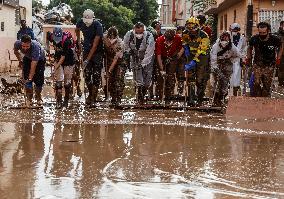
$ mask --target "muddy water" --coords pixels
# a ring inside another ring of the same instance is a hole
[[[280,135],[260,135],[253,133],[246,134],[242,132],[182,125],[158,124],[95,124],[80,123],[76,124],[66,123],[20,123],[1,123],[0,156],[0,198],[157,198],[284,198],[284,137]],[[128,120],[135,116],[128,112]]]

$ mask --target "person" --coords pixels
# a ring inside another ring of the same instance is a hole
[[[230,81],[230,85],[233,89],[233,95],[236,96],[238,95],[238,90],[239,92],[241,81],[241,74],[243,59],[244,61],[246,56],[247,44],[246,39],[240,32],[241,28],[239,24],[238,23],[234,23],[230,25],[230,30],[232,37],[233,44],[239,49],[241,56],[240,60],[239,58],[233,60],[233,73]]]
[[[54,79],[55,83],[56,103],[56,108],[60,109],[62,106],[67,107],[71,94],[72,84],[71,86],[75,60],[74,50],[75,46],[75,42],[70,32],[66,31],[64,32],[62,28],[58,26],[53,28],[53,33],[48,32],[46,42],[47,40],[46,46],[48,50],[51,42],[55,49],[55,53],[54,57],[55,61],[54,68]],[[64,100],[62,104],[62,94],[63,84],[64,86]]]
[[[124,78],[126,70],[126,65],[125,67],[122,63],[123,53],[123,42],[121,38],[119,38],[119,34],[117,28],[115,27],[110,27],[105,35],[104,34],[103,40],[105,49],[106,57],[107,77],[108,85],[108,89],[110,93],[112,105],[115,106],[119,105],[121,101],[123,93],[124,87],[125,87]]]
[[[33,82],[35,85],[35,99],[38,105],[42,102],[41,94],[44,82],[44,73],[46,60],[45,59],[45,54],[41,44],[36,41],[31,39],[30,35],[22,35],[21,40],[17,40],[14,44],[14,52],[19,62],[19,67],[22,68],[23,78],[24,83],[25,87],[25,92],[27,99],[27,106],[32,106],[33,94]],[[22,58],[21,52],[25,56]]]
[[[82,31],[84,37],[83,46],[83,66],[85,81],[89,94],[86,100],[86,105],[94,106],[96,101],[101,80],[101,72],[103,65],[103,40],[102,42],[103,34],[103,30],[102,25],[99,21],[94,19],[94,13],[91,9],[86,9],[83,14],[83,18],[78,21],[76,25],[76,29],[75,29],[78,43],[80,47],[79,48],[81,51],[80,31]]]
[[[184,53],[187,60],[185,66],[185,71],[194,71],[195,75],[197,91],[197,106],[202,105],[203,99],[205,95],[205,91],[208,79],[209,79],[209,55],[210,51],[209,49],[210,41],[208,36],[205,32],[200,29],[199,20],[194,17],[190,17],[186,22],[186,27],[183,33],[182,38],[184,49]],[[189,103],[194,103],[192,99],[189,98]],[[192,92],[187,92],[190,93]]]
[[[224,100],[228,93],[228,88],[230,80],[230,78],[233,72],[233,60],[237,58],[240,58],[240,53],[238,49],[235,45],[233,45],[231,40],[231,36],[229,32],[223,32],[220,36],[220,37],[217,41],[213,46],[210,53],[211,69],[212,72],[214,77],[215,83],[215,85],[213,97],[213,102],[215,106],[224,106]]]
[[[210,40],[212,36],[212,30],[210,26],[206,25],[206,18],[203,14],[199,14],[196,18],[199,20],[200,25],[200,29],[205,32],[206,32],[209,37]]]
[[[26,20],[22,19],[20,22],[21,28],[20,26],[20,30],[17,33],[17,40],[20,40],[21,39],[23,35],[29,35],[33,41],[34,39],[35,41],[35,37],[34,34],[33,29],[27,26],[26,24]]]
[[[278,76],[279,85],[284,87],[284,54],[282,53],[280,67],[279,65]],[[277,35],[281,38],[281,42],[283,46],[284,44],[284,21],[282,21],[281,20],[279,29],[277,33]]]
[[[283,44],[282,46],[280,38],[275,35],[271,34],[271,27],[269,23],[265,22],[260,22],[257,26],[258,30],[258,34],[251,37],[248,48],[246,63],[249,64],[253,59],[252,70],[254,75],[254,79],[253,88],[254,97],[269,97],[271,94],[271,85],[274,71],[275,67],[280,66],[280,59],[283,52]],[[254,51],[254,54],[251,52]]]
[[[164,34],[164,35],[159,37],[157,40],[156,45],[156,49],[157,59],[159,66],[161,75],[165,78],[165,88],[163,88],[165,93],[166,103],[168,103],[169,99],[169,97],[173,95],[174,94],[175,80],[176,66],[178,65],[178,61],[182,56],[184,52],[183,50],[181,37],[174,32],[176,31],[172,29],[168,29]]]
[[[144,101],[144,97],[147,91],[151,84],[153,68],[153,64],[155,47],[155,43],[153,35],[149,32],[145,30],[145,26],[142,22],[137,22],[134,27],[134,29],[127,32],[123,39],[124,45],[124,50],[131,55],[130,60],[130,66],[133,70],[134,74],[134,80],[136,85],[138,102],[141,105]]]

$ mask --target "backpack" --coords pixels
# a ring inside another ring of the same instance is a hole
[[[71,43],[68,47],[69,48],[74,49],[76,45],[75,39],[74,39],[72,35],[69,31],[65,31],[64,30],[62,39],[61,43],[62,47],[63,47],[66,40],[68,39],[72,42]]]

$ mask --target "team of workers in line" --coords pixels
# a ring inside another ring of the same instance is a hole
[[[101,85],[101,71],[105,66],[107,83],[104,88],[106,99],[110,93],[111,103],[115,106],[120,105],[125,85],[124,80],[126,71],[130,68],[133,72],[133,77],[135,84],[137,103],[141,105],[145,103],[146,96],[162,101],[169,105],[174,94],[175,86],[179,95],[184,96],[188,105],[195,106],[203,106],[206,88],[211,91],[214,106],[224,106],[229,90],[236,96],[240,91],[241,79],[243,75],[250,84],[251,95],[257,97],[270,97],[272,81],[275,76],[275,69],[279,68],[278,76],[280,85],[284,85],[284,57],[283,53],[284,37],[284,22],[281,22],[278,34],[272,34],[270,24],[261,21],[257,26],[259,32],[248,40],[241,33],[241,26],[235,22],[230,26],[230,30],[222,33],[214,44],[210,44],[212,29],[207,25],[205,16],[189,17],[184,27],[180,26],[175,30],[170,29],[161,34],[161,24],[155,20],[148,29],[143,23],[139,22],[134,25],[133,29],[127,32],[122,40],[116,27],[110,27],[105,33],[100,22],[94,18],[94,12],[88,9],[83,12],[83,17],[76,23],[76,39],[72,36],[70,32],[64,31],[59,26],[47,34],[46,50],[49,51],[50,43],[54,48],[54,84],[57,108],[67,107],[73,90],[72,80],[76,78],[78,95],[82,95],[79,87],[80,75],[80,66],[83,71],[84,81],[88,91],[88,95],[85,100],[86,105],[91,107],[95,106],[98,96],[98,92]],[[14,51],[23,70],[23,76],[25,87],[25,93],[30,106],[33,100],[33,93],[35,90],[35,100],[41,104],[41,93],[44,82],[44,71],[46,62],[44,49],[34,38],[33,34],[23,22],[14,46]],[[81,42],[81,32],[84,38]],[[64,88],[64,99],[62,96]]]

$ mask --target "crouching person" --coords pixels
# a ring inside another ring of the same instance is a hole
[[[32,106],[33,94],[33,82],[35,85],[35,100],[39,106],[42,102],[41,94],[44,82],[44,77],[45,63],[46,63],[44,51],[40,44],[36,41],[31,39],[31,37],[27,35],[22,35],[21,40],[17,40],[14,44],[14,53],[19,61],[19,65],[22,69],[22,71],[25,87],[25,91],[27,99],[27,106]],[[25,56],[21,58],[21,52]]]
[[[58,27],[53,28],[53,33],[48,34],[49,36],[47,39],[47,46],[49,46],[49,42],[52,42],[55,49],[55,53],[54,58],[55,58],[54,73],[55,88],[56,98],[56,108],[60,109],[63,106],[68,108],[68,104],[70,97],[71,93],[72,85],[71,85],[74,67],[75,61],[74,50],[74,41],[70,32],[63,32],[62,28]],[[62,92],[64,86],[64,92],[65,94],[63,104],[62,101]]]
[[[232,43],[229,32],[223,32],[220,36],[220,37],[217,41],[213,46],[210,54],[211,62],[211,72],[213,73],[215,81],[215,87],[213,91],[214,92],[213,99],[214,106],[224,106],[224,100],[228,93],[228,89],[231,76],[233,72],[232,61],[236,58],[240,58],[240,53],[236,46],[232,44]]]
[[[118,35],[118,30],[114,27],[110,27],[112,28],[109,28],[106,35],[104,35],[103,40],[105,48],[106,53],[106,57],[107,77],[108,84],[107,84],[109,92],[110,92],[111,100],[113,106],[118,106],[121,101],[123,93],[124,87],[125,87],[124,78],[126,70],[126,67],[122,64],[123,50],[123,43],[122,39],[120,39]]]

